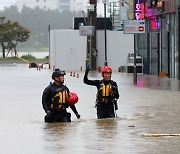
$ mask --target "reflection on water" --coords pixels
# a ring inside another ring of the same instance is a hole
[[[109,119],[101,119],[96,121],[96,128],[98,131],[99,138],[100,137],[106,139],[113,139],[113,138],[117,133],[118,128],[117,127],[117,119],[115,118],[111,118]]]
[[[55,151],[59,151],[59,150],[61,151],[67,147],[67,148],[69,147],[65,145],[67,144],[63,144],[67,141],[65,140],[69,140],[68,131],[71,125],[69,124],[71,123],[45,123],[44,132],[45,130],[45,142],[48,144],[44,147],[48,152],[49,150],[49,152],[54,150]]]
[[[104,119],[100,120],[96,119],[97,120],[90,120],[86,121],[82,120],[69,123],[57,123],[45,124],[44,127],[44,138],[48,145],[45,146],[46,150],[49,151],[62,151],[66,153],[70,152],[71,153],[73,149],[73,153],[92,153],[93,151],[96,153],[108,153],[109,150],[110,154],[116,148],[118,141],[116,141],[118,132],[118,121],[115,119]]]
[[[68,129],[67,129],[69,125],[70,127],[69,123],[45,123],[45,128],[44,128],[47,132],[48,133],[50,134],[48,135],[57,136],[55,135],[60,135],[61,137],[66,134]]]
[[[152,77],[154,76],[148,76],[142,75],[144,76],[139,75],[137,81],[137,87],[141,87],[155,89],[169,90],[178,91],[180,90],[180,81],[174,79],[164,78],[160,78],[156,76]]]

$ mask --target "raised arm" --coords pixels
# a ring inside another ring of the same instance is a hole
[[[87,68],[85,72],[83,82],[88,85],[97,86],[99,84],[99,80],[89,80],[88,78],[88,74],[90,70],[90,69]]]

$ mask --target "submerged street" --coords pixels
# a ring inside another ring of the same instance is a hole
[[[120,95],[118,102],[117,118],[98,120],[96,117],[95,100],[96,96],[96,87],[88,86],[83,83],[83,78],[84,72],[77,71],[79,78],[70,76],[70,72],[66,72],[65,83],[70,90],[79,96],[79,101],[76,105],[78,111],[81,115],[80,119],[76,118],[73,112],[69,109],[72,116],[72,123],[44,123],[44,110],[42,109],[41,98],[43,90],[51,81],[52,70],[46,69],[39,70],[35,69],[29,69],[27,65],[17,65],[12,66],[0,65],[0,98],[1,102],[0,113],[0,146],[2,154],[23,153],[53,154],[60,153],[67,154],[71,153],[78,154],[150,154],[157,154],[168,153],[175,154],[180,152],[180,136],[148,137],[144,137],[143,134],[180,134],[180,80],[165,78],[160,78],[153,76],[138,75],[137,85],[133,85],[133,78],[132,74],[125,74],[114,71],[112,75],[112,79],[117,82]],[[90,79],[101,79],[101,74],[97,72],[92,72],[88,75]]]

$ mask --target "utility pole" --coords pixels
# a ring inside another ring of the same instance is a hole
[[[49,51],[49,60],[48,60],[50,64],[50,42],[51,44],[50,39],[51,39],[50,36],[51,25],[49,23],[48,28],[48,39]],[[49,68],[50,68],[50,67],[49,66]]]
[[[96,9],[97,7],[97,0],[89,0],[89,4],[92,5],[94,5],[94,10],[89,12],[90,25],[93,26],[94,26],[94,36],[91,36],[90,39],[90,57],[91,61],[90,59],[91,66],[91,70],[96,70],[96,59],[97,55],[96,40],[96,23],[97,13]]]
[[[106,25],[106,6],[107,0],[103,0],[104,6],[104,34],[105,38],[104,36],[105,40],[105,57],[104,66],[107,66],[108,62],[107,64],[107,35],[106,28],[107,30]]]

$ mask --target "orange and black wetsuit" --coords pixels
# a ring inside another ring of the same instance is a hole
[[[102,80],[89,80],[88,77],[88,72],[86,72],[84,76],[84,83],[88,85],[95,86],[97,87],[97,101],[96,99],[97,105],[96,103],[97,111],[97,118],[99,119],[104,118],[108,118],[115,117],[115,113],[114,109],[115,109],[116,101],[119,97],[118,87],[116,82],[112,80],[106,81],[104,79]],[[117,108],[117,106],[116,105],[116,110]]]

